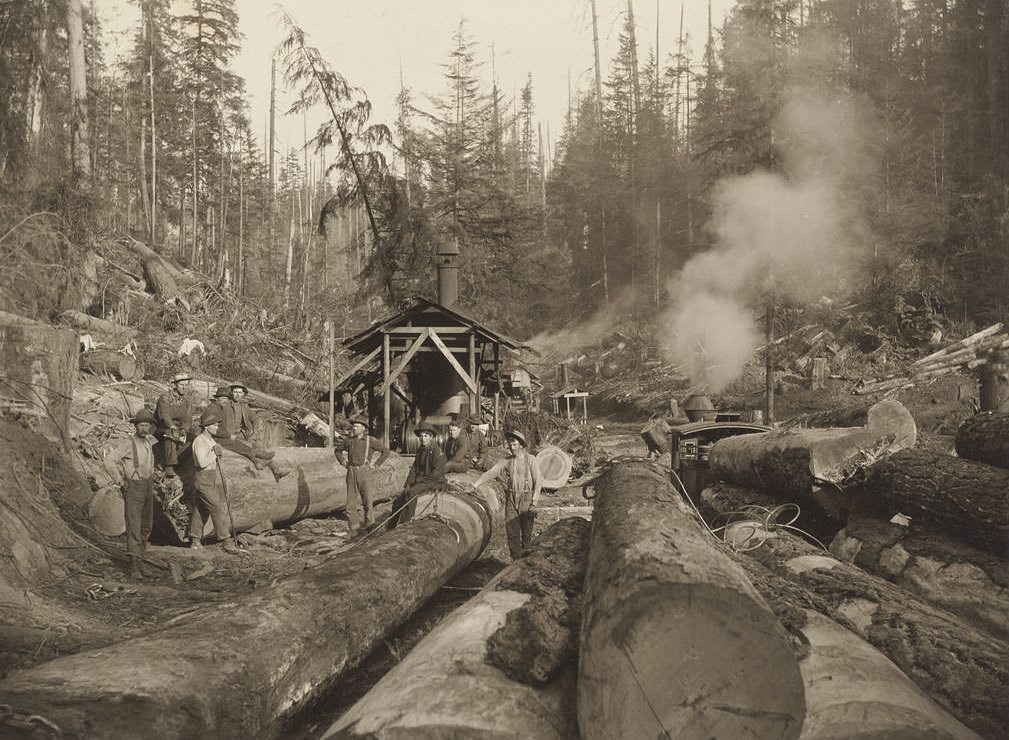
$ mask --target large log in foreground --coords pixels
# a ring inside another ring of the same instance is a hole
[[[799,740],[921,740],[979,740],[978,735],[955,719],[918,689],[889,659],[851,632],[813,610],[806,609],[802,633],[809,645],[809,654],[799,662],[806,688],[806,717]]]
[[[958,429],[955,439],[955,448],[958,455],[963,458],[1003,468],[1009,468],[1009,412],[982,412],[965,421]]]
[[[429,740],[476,737],[503,740],[570,740],[578,737],[574,708],[575,625],[557,623],[565,618],[571,596],[581,591],[590,525],[586,520],[571,518],[555,523],[540,536],[524,556],[497,575],[481,592],[449,615],[322,736],[342,740],[406,740],[410,738]],[[540,680],[534,685],[492,663],[497,652],[529,661]],[[525,649],[530,642],[538,647]],[[548,656],[549,666],[541,665]]]
[[[887,518],[899,512],[909,515],[964,543],[1004,556],[1009,538],[1009,470],[991,466],[924,449],[903,450],[873,466],[867,486],[871,497],[867,497],[873,510]]]
[[[346,469],[338,463],[332,450],[325,448],[291,448],[275,448],[274,463],[293,472],[277,481],[270,469],[257,470],[250,460],[226,449],[221,459],[221,467],[227,486],[229,503],[236,531],[264,530],[305,518],[345,510],[347,501]],[[391,456],[382,467],[373,469],[376,500],[382,501],[393,497],[403,488],[412,460],[398,456]],[[192,469],[180,464],[179,473],[184,479],[191,475]],[[210,533],[214,527],[208,521],[204,532]]]
[[[488,541],[492,515],[498,518],[494,490],[487,486],[476,494],[438,493],[437,515],[415,520],[335,556],[319,566],[255,592],[206,609],[153,632],[108,647],[57,659],[11,676],[0,683],[0,702],[19,712],[37,714],[58,725],[64,738],[132,739],[137,737],[238,739],[276,737],[282,724],[349,668],[353,667],[441,586],[476,557]]]
[[[895,583],[923,599],[955,613],[1004,640],[1009,637],[1009,575],[1004,560],[949,539],[937,532],[916,523],[905,526],[881,520],[859,518],[850,520],[844,529],[837,533],[830,546],[831,552],[842,561],[853,563],[866,571]]]
[[[649,737],[700,738],[797,738],[805,714],[801,676],[786,633],[738,566],[701,527],[667,478],[647,463],[615,464],[597,481],[580,648],[578,696],[578,723],[584,740]]]
[[[1009,732],[1005,725],[1006,697],[1009,690],[1009,645],[987,632],[965,624],[963,620],[940,608],[924,602],[897,586],[838,560],[796,536],[777,529],[760,546],[748,551],[749,556],[778,576],[802,587],[812,595],[818,610],[852,631],[888,657],[921,689],[959,720],[987,738],[1008,738]]]

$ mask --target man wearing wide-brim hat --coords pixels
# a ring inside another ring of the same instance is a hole
[[[273,460],[276,452],[251,443],[255,427],[255,414],[246,401],[247,389],[242,383],[234,383],[227,386],[220,386],[215,393],[215,402],[208,407],[217,409],[220,419],[220,423],[214,437],[222,447],[245,457],[251,461],[257,470],[269,468],[278,482],[293,471],[278,464]]]
[[[224,551],[230,553],[240,552],[234,542],[224,491],[220,482],[220,473],[218,467],[218,459],[223,451],[214,438],[220,423],[220,415],[213,406],[203,412],[200,421],[202,431],[192,442],[192,454],[194,471],[194,493],[190,501],[191,513],[189,529],[190,548],[201,548],[205,521],[208,517],[212,520],[217,538],[222,541]]]
[[[164,468],[166,476],[174,476],[179,454],[185,447],[193,429],[194,406],[188,394],[192,377],[187,373],[181,372],[174,375],[171,380],[171,389],[160,396],[157,401],[155,415],[157,422],[156,435],[160,441],[159,448],[160,463]]]
[[[521,432],[514,430],[505,432],[508,455],[475,480],[474,487],[478,487],[498,477],[504,477],[505,497],[505,526],[510,554],[513,559],[519,558],[531,542],[536,516],[536,507],[541,490],[542,480],[536,458],[528,452],[528,442]]]
[[[126,544],[131,578],[143,579],[141,564],[153,524],[153,505],[154,495],[153,484],[154,460],[152,431],[155,423],[155,416],[145,407],[130,420],[135,428],[135,433],[121,440],[105,457],[104,466],[111,479],[121,486],[124,503],[124,513],[126,529]]]
[[[417,495],[432,490],[443,488],[447,485],[447,479],[445,474],[446,456],[435,440],[437,435],[436,429],[425,423],[415,428],[414,433],[418,438],[420,445],[415,455],[414,462],[408,474],[403,491],[394,501],[393,508],[394,514],[391,520],[391,526],[408,521],[413,518],[416,508],[415,500]]]
[[[380,466],[389,458],[390,451],[381,441],[370,435],[370,420],[361,414],[351,419],[351,434],[342,450],[334,450],[338,460],[346,467],[347,503],[346,510],[351,530],[356,531],[373,524],[374,483],[372,469]],[[377,461],[373,456],[378,453]]]

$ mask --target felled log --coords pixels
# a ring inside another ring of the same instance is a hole
[[[885,656],[853,633],[811,609],[807,609],[801,631],[809,646],[809,654],[799,663],[805,685],[806,716],[799,740],[921,740],[979,740],[978,735],[956,720],[921,691]]]
[[[226,449],[220,460],[222,473],[226,482],[229,502],[236,531],[264,530],[305,518],[345,510],[347,501],[346,469],[337,462],[333,450],[324,448],[275,448],[274,465],[293,471],[277,482],[270,469],[257,470],[250,460]],[[391,456],[384,465],[373,470],[376,501],[386,500],[401,492],[412,460],[398,456]],[[179,476],[187,482],[194,472],[188,455],[178,468]],[[206,532],[212,531],[212,524],[207,522]]]
[[[1003,323],[996,323],[964,339],[954,343],[925,357],[915,361],[914,366],[921,366],[933,363],[941,358],[946,357],[960,350],[977,345],[986,339],[1000,332],[1003,327]]]
[[[66,444],[69,440],[69,422],[73,388],[76,381],[78,366],[78,340],[75,332],[4,312],[0,319],[0,405],[5,415],[17,416],[25,420],[31,428],[58,444]]]
[[[72,326],[92,332],[98,332],[108,335],[125,344],[138,335],[138,331],[134,328],[96,317],[77,311],[69,310],[61,313],[60,318]]]
[[[21,713],[39,714],[59,726],[65,738],[136,739],[139,729],[146,736],[184,740],[197,737],[229,739],[277,736],[282,725],[343,673],[354,666],[450,578],[471,562],[486,544],[496,503],[486,488],[479,494],[442,493],[437,515],[414,520],[330,558],[321,565],[258,590],[206,608],[157,631],[98,649],[60,658],[12,675],[0,683],[0,702]]]
[[[575,623],[564,624],[570,596],[581,592],[590,525],[582,519],[565,519],[553,525],[536,540],[524,557],[503,570],[477,595],[450,614],[321,737],[368,740],[463,737],[566,740],[578,738],[574,706]],[[510,664],[504,670],[495,659],[500,652],[509,660],[525,660],[541,680],[531,684],[525,674],[517,675]]]
[[[106,349],[96,349],[81,354],[79,358],[80,368],[96,375],[108,375],[120,380],[132,380],[138,376],[138,365],[134,357],[114,350]]]
[[[778,576],[801,587],[813,597],[819,611],[852,631],[888,657],[921,689],[959,720],[983,736],[994,738],[1009,737],[1004,721],[1006,696],[1009,689],[1009,645],[985,631],[971,626],[947,611],[923,601],[897,586],[851,565],[843,563],[795,535],[777,529],[760,546],[748,551],[749,556]]]
[[[867,485],[873,511],[887,518],[898,512],[911,516],[964,543],[1003,556],[1009,537],[1009,470],[991,466],[924,449],[901,450],[872,467]]]
[[[801,416],[786,423],[788,427],[796,426],[810,428],[861,427],[894,433],[896,440],[903,447],[913,447],[917,439],[917,428],[913,417],[906,407],[897,400],[885,399],[872,404],[866,404],[850,408],[834,409]]]
[[[955,439],[956,451],[959,457],[995,466],[1009,469],[1009,412],[982,412],[968,419],[958,428]]]
[[[900,429],[838,428],[834,429],[791,429],[728,437],[713,443],[709,461],[712,472],[722,480],[741,486],[762,489],[784,500],[815,500],[835,518],[843,518],[847,507],[846,496],[837,491],[863,478],[869,465],[899,449],[909,440],[898,441],[897,434],[904,432]]]
[[[1009,573],[1003,560],[952,540],[915,522],[908,527],[881,520],[859,518],[850,520],[844,529],[837,533],[830,545],[831,552],[842,561],[854,564],[866,571],[895,583],[928,602],[938,605],[1005,640],[1009,638]]]
[[[584,740],[600,738],[672,737],[678,738],[797,737],[804,717],[803,689],[795,655],[780,624],[739,568],[703,531],[667,478],[647,463],[615,464],[596,482],[595,506],[580,641],[578,696],[578,723]]]

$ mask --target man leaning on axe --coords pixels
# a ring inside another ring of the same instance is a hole
[[[241,552],[235,543],[229,522],[228,504],[225,498],[226,494],[220,485],[223,477],[219,472],[218,459],[223,451],[214,438],[221,420],[216,408],[211,407],[204,411],[200,420],[202,431],[192,443],[192,452],[195,471],[191,518],[189,528],[190,548],[202,548],[202,538],[205,520],[208,516],[212,519],[216,536],[223,542],[223,550],[228,553],[237,554]]]

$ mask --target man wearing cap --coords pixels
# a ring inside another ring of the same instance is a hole
[[[536,507],[541,488],[541,477],[536,458],[527,451],[528,444],[524,435],[517,431],[510,431],[505,433],[508,456],[496,463],[474,482],[475,488],[503,475],[505,487],[505,526],[510,554],[514,560],[519,558],[531,542],[536,513]]]
[[[447,461],[445,468],[445,472],[466,472],[469,468],[471,459],[474,455],[471,446],[471,440],[469,434],[463,434],[462,425],[458,417],[453,417],[450,421],[448,427],[448,437],[444,445],[444,451]]]
[[[135,433],[120,441],[105,458],[104,467],[113,481],[120,482],[124,499],[126,534],[126,544],[130,567],[130,577],[142,580],[141,563],[153,525],[153,483],[152,478],[154,470],[153,439],[150,432],[154,429],[155,416],[145,407],[130,420],[135,425]]]
[[[255,413],[249,405],[247,398],[247,388],[239,383],[230,385],[230,403],[222,407],[223,413],[220,434],[230,439],[247,441],[251,439],[255,431]]]
[[[436,431],[431,425],[423,424],[413,432],[418,436],[420,445],[406,480],[404,490],[395,500],[393,504],[393,515],[390,526],[394,527],[399,523],[403,523],[412,519],[416,509],[415,500],[416,496],[427,491],[445,487],[447,483],[445,472],[446,458],[442,450],[435,441]]]
[[[335,453],[339,460],[347,469],[346,479],[347,491],[347,513],[351,530],[356,531],[362,528],[362,507],[363,509],[363,526],[367,527],[373,524],[374,483],[372,469],[380,466],[389,458],[390,451],[376,438],[369,435],[370,429],[369,418],[362,416],[357,416],[351,419],[351,435],[347,440],[345,448]],[[379,455],[376,461],[372,459],[375,453]]]
[[[235,544],[230,527],[227,506],[223,490],[220,485],[220,474],[218,468],[218,459],[222,450],[213,437],[219,431],[220,415],[212,406],[204,411],[200,420],[202,431],[192,442],[192,452],[194,471],[194,495],[190,503],[192,508],[189,528],[190,548],[201,548],[205,520],[208,516],[212,519],[216,536],[223,541],[223,551],[234,554],[240,552]]]
[[[269,467],[277,481],[289,474],[291,470],[280,466],[274,462],[275,452],[253,445],[249,442],[254,432],[255,413],[249,406],[246,400],[247,388],[241,384],[219,387],[215,394],[215,401],[207,408],[216,408],[221,422],[214,436],[220,446],[243,456],[252,461],[258,471]]]
[[[172,377],[172,388],[157,399],[155,415],[158,427],[156,433],[159,440],[161,463],[168,477],[174,477],[179,454],[185,446],[193,425],[194,408],[188,393],[192,377],[186,373],[179,373]]]

